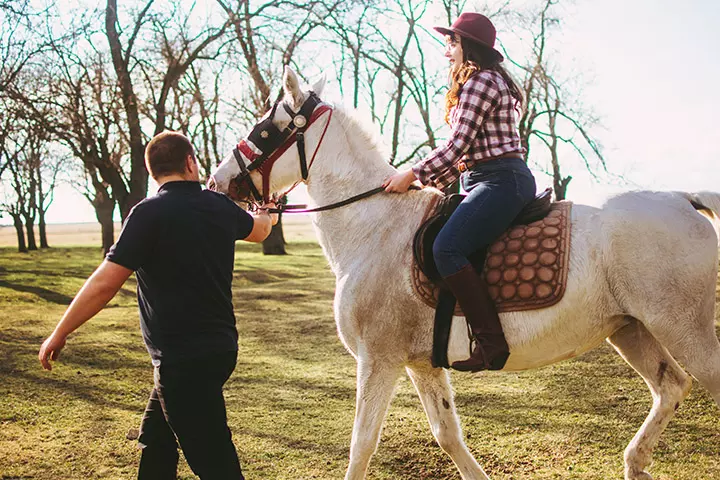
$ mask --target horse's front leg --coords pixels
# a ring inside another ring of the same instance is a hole
[[[401,370],[401,365],[390,365],[375,361],[366,354],[360,353],[357,357],[357,385],[356,412],[352,435],[349,466],[345,478],[349,480],[364,480],[369,463],[378,443],[383,421],[389,405],[397,378]]]
[[[472,455],[464,442],[447,371],[437,368],[433,368],[428,361],[426,364],[416,364],[408,367],[408,372],[420,398],[428,419],[433,434],[441,448],[450,456],[456,465],[463,479],[470,480],[489,480],[489,478]]]

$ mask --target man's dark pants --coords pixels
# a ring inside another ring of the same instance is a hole
[[[161,365],[155,368],[154,377],[155,387],[152,392],[141,424],[139,440],[142,447],[142,452],[138,476],[138,480],[173,480],[177,479],[178,441],[191,470],[203,480],[233,480],[244,479],[228,425],[222,388],[234,369],[237,356],[236,351],[193,359],[189,361]]]

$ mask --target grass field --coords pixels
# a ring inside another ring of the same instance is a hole
[[[22,256],[9,247],[0,248],[0,479],[134,479],[139,457],[135,442],[127,439],[128,432],[138,427],[152,380],[152,370],[140,337],[132,279],[103,312],[73,335],[52,373],[40,370],[36,351],[82,283],[101,259],[97,247],[59,247]],[[347,461],[354,410],[355,362],[338,340],[332,316],[333,276],[305,224],[288,225],[288,257],[264,257],[257,245],[237,244],[234,299],[241,341],[238,365],[226,388],[230,426],[248,479],[342,479]],[[493,479],[622,479],[622,451],[645,418],[652,401],[643,381],[606,345],[579,358],[531,372],[509,373],[453,374],[457,403],[469,447]],[[418,400],[409,381],[404,377],[399,384],[368,479],[456,479],[460,477],[451,461],[434,442]],[[657,480],[720,479],[720,411],[698,383],[660,441],[651,470]],[[180,478],[195,478],[183,462]]]

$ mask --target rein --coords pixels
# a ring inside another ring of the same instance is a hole
[[[334,209],[345,206],[363,199],[368,198],[384,191],[385,187],[378,187],[343,200],[319,207],[308,209],[306,204],[283,205],[279,208],[272,209],[268,209],[268,212],[273,213],[315,213]],[[410,185],[409,190],[421,190],[421,188],[414,185]]]

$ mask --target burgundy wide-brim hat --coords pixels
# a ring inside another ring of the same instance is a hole
[[[492,51],[498,62],[502,61],[504,58],[500,52],[494,48],[496,37],[496,29],[490,20],[485,16],[480,13],[468,13],[461,14],[450,27],[443,27],[437,26],[432,28],[442,34],[447,35],[456,34],[460,36],[471,40]]]

